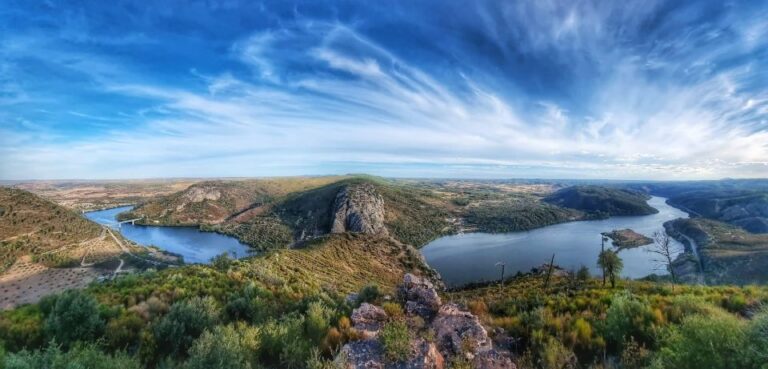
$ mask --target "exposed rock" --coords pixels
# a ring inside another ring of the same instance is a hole
[[[360,307],[354,309],[351,318],[355,328],[362,333],[365,338],[377,337],[379,331],[388,318],[386,312],[382,309],[374,305],[367,303],[363,303]]]
[[[507,355],[504,355],[497,350],[491,349],[483,352],[474,357],[472,361],[472,368],[477,369],[516,369],[516,366]]]
[[[481,324],[478,318],[469,312],[461,310],[457,304],[447,304],[440,307],[438,314],[432,323],[432,327],[435,332],[436,339],[440,352],[447,356],[452,356],[462,354],[467,354],[470,358],[482,352],[492,349],[492,343],[485,329]]]
[[[184,193],[184,197],[189,201],[195,203],[201,202],[205,200],[215,201],[221,199],[221,191],[217,188],[213,186],[207,186],[200,185],[196,186],[192,186]]]
[[[336,196],[333,206],[333,217],[331,233],[339,233],[350,232],[372,234],[387,234],[387,230],[384,224],[384,201],[381,195],[377,193],[375,187],[369,183],[349,185],[342,188]]]
[[[431,320],[436,314],[442,303],[440,298],[435,289],[433,284],[428,280],[409,273],[404,276],[404,282],[401,286],[398,291],[400,299],[405,302],[405,310],[408,315],[416,315],[420,316],[426,320]]]
[[[445,369],[445,363],[460,358],[470,360],[473,369],[516,369],[507,351],[495,349],[492,341],[476,316],[452,303],[443,305],[433,285],[429,280],[407,273],[398,291],[399,300],[404,302],[408,321],[420,321],[421,323],[408,325],[410,340],[410,354],[406,360],[394,363],[386,357],[384,348],[378,338],[378,333],[388,319],[387,314],[376,306],[365,303],[353,311],[352,320],[355,329],[364,332],[365,339],[348,343],[342,349],[336,361],[339,367],[346,369]],[[434,342],[427,341],[423,338],[426,331],[435,336]]]
[[[398,362],[389,361],[385,357],[383,348],[380,342],[376,340],[368,340],[351,342],[343,347],[337,359],[337,362],[341,368],[348,369],[444,369],[444,359],[434,344],[428,342],[422,339],[416,339],[411,344],[411,354],[407,360]]]

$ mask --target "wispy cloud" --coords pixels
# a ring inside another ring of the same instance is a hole
[[[129,35],[151,34],[153,17],[167,19],[163,14],[143,14],[142,24],[124,23],[128,35],[110,42],[93,33],[90,23],[100,12],[88,13],[64,26],[71,31],[41,37],[37,29],[0,43],[6,59],[0,66],[33,60],[34,71],[0,72],[0,91],[17,91],[0,95],[0,101],[36,100],[38,104],[18,103],[0,116],[0,178],[211,176],[311,174],[363,171],[386,175],[423,176],[640,178],[708,178],[768,175],[768,79],[765,61],[768,43],[757,35],[765,28],[766,6],[757,4],[747,9],[703,4],[679,5],[657,2],[603,4],[587,1],[571,3],[544,2],[476,3],[466,10],[458,3],[446,3],[440,11],[463,8],[453,14],[449,24],[431,20],[424,9],[393,7],[391,16],[364,4],[333,12],[299,7],[287,13],[277,3],[258,9],[275,22],[254,28],[226,29],[210,34],[205,13],[182,13],[202,34],[183,37],[159,27],[151,40]],[[43,71],[53,84],[52,93],[33,72]],[[36,130],[19,123],[21,118],[38,125]],[[247,5],[231,10],[243,13]]]

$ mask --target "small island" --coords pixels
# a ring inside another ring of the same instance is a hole
[[[624,249],[637,247],[647,245],[653,242],[653,239],[638,233],[631,229],[624,229],[620,230],[614,230],[611,232],[603,232],[602,235],[609,238],[613,241],[613,245],[620,249]]]

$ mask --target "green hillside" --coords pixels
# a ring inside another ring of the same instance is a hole
[[[544,199],[546,202],[563,207],[574,209],[598,216],[646,215],[650,214],[659,213],[656,209],[647,204],[648,196],[640,192],[622,189],[597,186],[572,186],[557,191]]]
[[[63,207],[24,190],[0,187],[0,272],[8,267],[20,256],[28,254],[37,255],[81,242],[98,236],[101,229],[98,225],[88,220],[78,213]]]

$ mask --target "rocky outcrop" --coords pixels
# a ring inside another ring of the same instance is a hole
[[[432,319],[438,311],[442,302],[433,284],[428,280],[409,273],[404,276],[404,281],[398,290],[398,296],[400,300],[404,302],[406,312],[411,315],[416,315],[428,320]]]
[[[389,319],[385,311],[379,307],[364,302],[361,306],[353,310],[351,317],[352,322],[357,330],[366,338],[375,337],[384,324]]]
[[[461,310],[457,304],[445,304],[439,308],[439,311],[432,324],[439,350],[444,356],[464,355],[471,359],[481,353],[492,349],[492,343],[485,329],[481,324],[478,318],[467,311]]]
[[[220,199],[222,195],[220,189],[213,185],[195,185],[197,186],[192,186],[185,192],[183,194],[184,199],[190,202],[194,203],[198,203],[206,200],[215,201]]]
[[[346,185],[337,194],[333,204],[331,233],[340,233],[349,232],[371,234],[387,234],[387,230],[384,224],[385,215],[383,198],[370,183]]]
[[[445,369],[455,360],[469,361],[475,369],[516,369],[507,352],[495,349],[492,341],[478,318],[458,305],[450,303],[443,305],[433,285],[427,280],[408,273],[398,291],[398,296],[405,309],[405,320],[409,329],[410,343],[410,353],[406,359],[399,361],[387,360],[383,345],[379,340],[379,331],[390,319],[382,309],[365,303],[353,311],[352,318],[354,328],[363,332],[363,339],[345,344],[337,358],[337,363],[344,369]],[[423,337],[435,337],[427,340]]]
[[[381,343],[376,340],[366,340],[356,341],[348,344],[343,347],[336,361],[341,368],[348,369],[445,369],[445,364],[444,359],[437,349],[435,345],[422,339],[416,339],[411,342],[411,354],[407,360],[397,362],[387,361],[384,357],[384,350]]]

